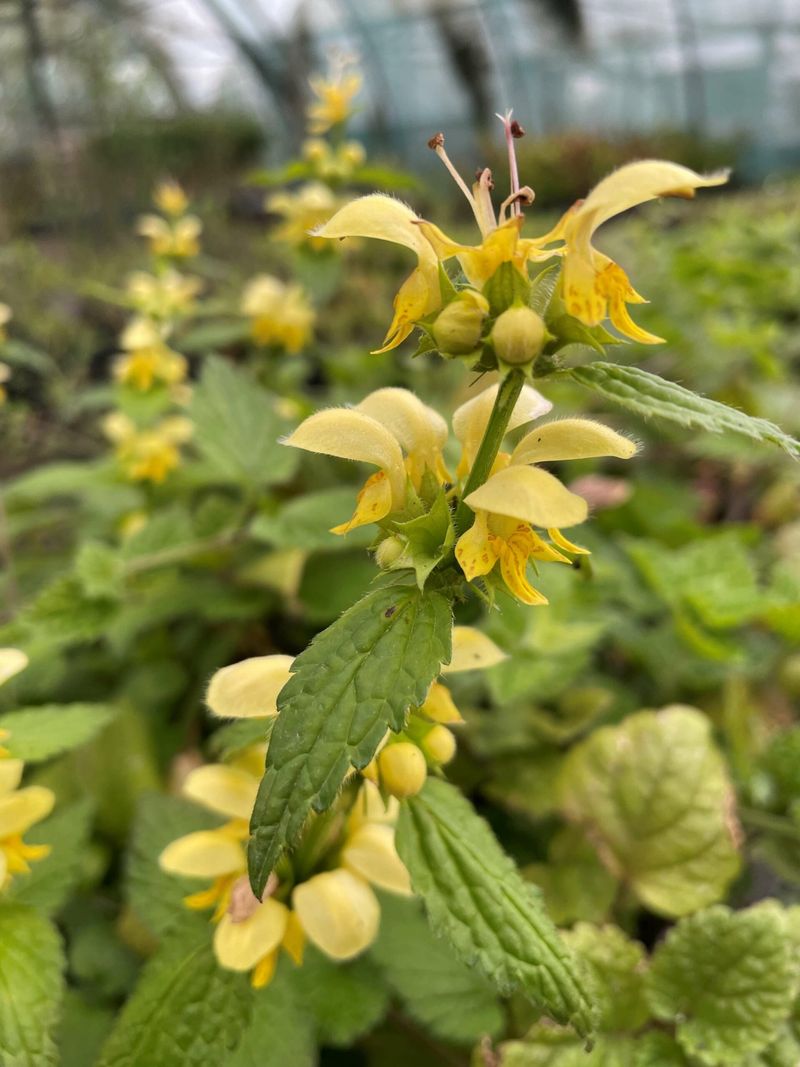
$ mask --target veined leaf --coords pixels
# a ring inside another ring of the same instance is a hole
[[[797,968],[794,960],[795,944],[790,935],[788,914],[776,903],[768,901],[737,913],[720,904],[684,919],[672,929],[654,953],[648,984],[648,999],[656,1017],[676,1024],[678,1041],[690,1056],[711,1067],[742,1063],[748,1056],[761,1052],[775,1040],[790,1013],[797,986]]]
[[[337,1047],[346,1047],[377,1025],[383,1019],[388,1007],[389,993],[374,963],[369,959],[364,957],[345,963],[333,961],[310,946],[304,956],[302,966],[289,972],[289,980],[307,1025],[313,1026],[318,1044]]]
[[[732,433],[759,442],[776,444],[793,457],[800,458],[800,443],[768,420],[748,415],[724,404],[699,395],[683,387],[637,367],[630,367],[604,362],[592,362],[560,373],[645,418],[656,417],[687,427],[714,433]]]
[[[288,969],[292,965],[285,959],[281,962],[277,977],[266,987],[254,993],[252,1018],[235,1052],[226,1058],[224,1067],[316,1067],[318,1060],[313,1020],[294,989]]]
[[[52,1035],[58,1016],[63,984],[62,975],[63,957],[59,936],[53,924],[32,908],[20,904],[4,902],[0,906],[0,1061],[4,1067],[55,1067],[58,1058]]]
[[[593,980],[595,994],[599,1007],[599,1029],[612,1032],[639,1029],[651,1016],[644,994],[644,983],[646,960],[644,947],[638,942],[629,939],[623,931],[614,925],[596,926],[589,923],[579,922],[570,930],[564,932],[563,936],[568,945],[585,964]]]
[[[440,592],[423,593],[415,587],[397,584],[378,588],[360,600],[317,637],[293,663],[293,675],[278,697],[279,714],[272,732],[266,768],[251,822],[250,873],[255,892],[260,895],[280,854],[295,843],[309,814],[329,808],[350,768],[367,766],[387,730],[401,730],[409,707],[421,704],[442,663],[450,659],[452,620],[450,601]]]
[[[77,703],[62,705],[46,705],[15,710],[0,717],[0,728],[9,732],[6,745],[12,756],[31,762],[39,762],[89,742],[113,719],[118,710],[111,705],[101,704]]]
[[[555,1030],[551,1027],[536,1026],[524,1041],[511,1041],[500,1046],[500,1067],[689,1067],[678,1046],[669,1035],[657,1032],[648,1032],[636,1037],[617,1035],[601,1035],[592,1051],[588,1055],[582,1045],[567,1032]]]
[[[572,1025],[584,1038],[593,1030],[593,1008],[579,967],[543,908],[540,891],[524,881],[509,857],[503,851],[489,827],[455,787],[443,781],[429,778],[422,792],[402,805],[397,831],[397,849],[409,871],[415,891],[423,898],[434,932],[448,939],[463,962],[479,967],[504,995],[519,989],[556,1021]]]
[[[645,711],[628,717],[620,726],[599,729],[569,753],[562,772],[561,801],[566,816],[584,828],[610,872],[628,882],[641,901],[657,913],[673,916],[682,915],[719,900],[740,865],[735,839],[736,823],[731,807],[733,794],[721,755],[712,742],[708,719],[696,709],[675,705],[657,712]]]

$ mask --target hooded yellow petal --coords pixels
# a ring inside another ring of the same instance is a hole
[[[403,895],[411,895],[411,886],[408,872],[397,853],[394,842],[395,831],[393,827],[376,823],[364,823],[351,833],[341,853],[342,866],[379,888]]]
[[[24,763],[21,759],[5,758],[0,758],[0,798],[14,791],[19,785],[21,780],[24,767]]]
[[[407,454],[418,453],[432,457],[432,463],[447,441],[448,433],[447,423],[438,412],[424,404],[415,394],[405,388],[387,387],[371,392],[355,409],[372,417],[392,433]]]
[[[483,437],[496,399],[499,387],[499,383],[486,389],[457,408],[453,416],[453,429],[464,450],[467,469],[469,469]],[[552,410],[552,403],[530,386],[524,385],[513,411],[508,426],[508,433]]]
[[[405,498],[405,471],[402,451],[395,436],[378,421],[363,412],[345,408],[335,408],[317,412],[308,418],[290,435],[283,440],[285,444],[312,452],[372,464],[382,469],[389,477],[394,503],[399,505]]]
[[[12,677],[23,670],[27,666],[29,661],[27,656],[22,650],[11,647],[0,648],[0,686]]]
[[[241,844],[229,836],[218,831],[209,830],[191,833],[173,841],[159,855],[159,867],[169,873],[182,876],[212,879],[227,875],[245,871],[247,866],[246,854]]]
[[[34,785],[18,790],[0,798],[0,839],[15,835],[24,834],[31,826],[45,818],[52,811],[55,801],[55,794],[48,788]]]
[[[542,528],[571,526],[584,521],[588,513],[588,507],[584,499],[569,491],[554,477],[541,469],[525,466],[511,466],[494,474],[480,487],[464,499],[473,510],[482,510],[520,520]]]
[[[431,685],[425,700],[420,707],[420,713],[430,720],[439,723],[460,723],[464,721],[453,699],[449,689],[441,683],[434,681]]]
[[[331,528],[330,532],[339,535],[347,534],[351,530],[361,526],[379,522],[391,512],[393,504],[391,485],[384,471],[380,471],[370,477],[357,495],[356,509],[348,521]]]
[[[558,420],[539,426],[521,439],[512,453],[511,464],[527,464],[551,461],[592,458],[609,456],[624,459],[630,459],[637,451],[637,444],[601,423],[578,418]]]
[[[507,656],[490,638],[480,631],[470,626],[454,626],[452,636],[452,655],[450,663],[442,667],[442,674],[446,674],[475,669],[487,669],[505,660]],[[437,719],[441,722],[446,720]]]
[[[231,818],[249,820],[258,790],[259,780],[244,770],[220,764],[211,764],[191,771],[184,781],[182,791],[184,795],[211,810]]]
[[[278,948],[284,936],[290,912],[286,906],[272,898],[267,898],[246,918],[236,923],[228,913],[224,915],[216,928],[213,943],[215,955],[221,966],[230,970],[245,972],[251,970],[265,957]]]
[[[287,655],[271,655],[251,658],[218,670],[212,677],[206,696],[206,702],[210,710],[217,716],[228,718],[271,717],[277,715],[277,696],[290,677],[293,658]]]
[[[489,532],[487,512],[477,509],[474,524],[456,541],[455,556],[468,581],[487,574],[492,570],[498,558],[497,539]],[[472,493],[468,500],[476,494]]]
[[[438,279],[438,272],[434,273],[424,265],[419,265],[403,283],[397,293],[393,302],[394,314],[381,348],[374,350],[372,354],[380,354],[398,347],[412,332],[417,321],[440,305],[441,297]]]
[[[326,954],[335,960],[345,960],[355,957],[372,943],[377,935],[380,919],[380,909],[378,901],[370,886],[361,878],[347,870],[340,868],[316,875],[295,888],[293,894],[293,906],[309,939]]]
[[[401,245],[415,252],[420,260],[436,269],[436,255],[416,225],[417,215],[409,206],[391,197],[381,194],[372,194],[354,200],[345,205],[322,226],[313,233],[315,237],[334,239],[353,237],[373,238]]]

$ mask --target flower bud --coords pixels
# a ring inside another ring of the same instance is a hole
[[[455,738],[450,730],[441,725],[435,725],[426,735],[422,742],[422,749],[425,755],[433,764],[442,765],[449,763],[455,756],[457,746]]]
[[[363,146],[358,141],[348,141],[343,144],[339,150],[339,156],[341,161],[346,165],[352,167],[360,167],[365,161],[366,157],[366,153]]]
[[[382,569],[389,569],[403,553],[405,547],[402,541],[397,536],[389,536],[380,542],[375,551],[375,559],[378,566]]]
[[[435,342],[440,352],[445,355],[465,355],[475,350],[480,341],[484,321],[489,311],[489,303],[483,295],[472,289],[465,289],[460,292],[457,298],[447,305],[435,320],[432,329]]]
[[[490,336],[497,356],[501,362],[512,365],[522,365],[531,363],[541,352],[546,339],[546,328],[541,316],[527,306],[511,306],[497,318]]]
[[[424,755],[417,746],[409,742],[399,742],[387,746],[380,754],[378,760],[381,782],[385,790],[392,795],[401,799],[415,795],[423,788],[427,775],[427,767]]]

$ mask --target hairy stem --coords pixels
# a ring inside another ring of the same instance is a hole
[[[456,534],[462,533],[467,526],[472,512],[464,499],[487,480],[507,430],[511,415],[522,390],[525,379],[524,372],[520,369],[514,369],[502,381],[479,449],[463,489],[461,500],[456,513],[455,522]]]

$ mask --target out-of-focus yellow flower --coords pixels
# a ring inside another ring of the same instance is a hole
[[[0,303],[0,344],[4,343],[7,339],[7,332],[5,328],[8,323],[11,319],[13,314],[11,309],[6,303]]]
[[[200,248],[199,238],[203,228],[201,220],[195,216],[189,215],[176,219],[168,220],[154,214],[148,214],[140,217],[137,224],[137,233],[149,241],[151,250],[154,255],[179,259],[191,258],[199,254]]]
[[[300,285],[284,283],[277,278],[267,275],[259,275],[248,284],[242,296],[241,311],[251,319],[251,331],[254,341],[261,345],[274,345],[284,348],[290,355],[299,352],[311,338],[315,319],[315,312]]]
[[[306,139],[301,148],[302,157],[314,168],[316,174],[325,181],[344,181],[351,177],[354,171],[363,165],[366,159],[366,153],[362,145],[355,141],[347,141],[335,148],[321,138],[314,137]]]
[[[329,243],[323,238],[313,236],[310,232],[318,228],[332,216],[339,203],[333,192],[325,185],[320,182],[308,182],[295,192],[285,191],[274,193],[267,197],[265,204],[267,210],[281,216],[284,221],[275,231],[275,237],[295,246],[307,245],[316,250],[330,248]]]
[[[195,277],[183,275],[171,269],[157,275],[149,274],[143,271],[134,272],[129,277],[127,285],[127,294],[132,304],[144,317],[158,322],[171,320],[186,314],[193,309],[196,298],[202,287],[202,281]]]
[[[26,668],[29,662],[28,657],[22,650],[11,647],[2,647],[0,650],[0,686],[6,682],[11,678]]]
[[[24,843],[23,836],[29,828],[48,816],[54,807],[55,795],[50,789],[40,786],[19,787],[24,767],[22,759],[4,758],[0,760],[0,887],[6,887],[16,873],[27,873],[30,869],[29,864],[49,855],[50,847],[46,845],[34,846]]]
[[[114,374],[117,380],[143,392],[149,391],[156,382],[171,386],[177,385],[185,379],[188,367],[186,359],[167,346],[157,325],[145,319],[137,318],[130,322],[121,335],[120,343],[125,353],[114,362]]]
[[[188,207],[188,199],[181,185],[173,179],[167,179],[157,185],[153,197],[153,201],[158,210],[168,216],[177,217],[184,215]]]
[[[193,424],[187,418],[180,416],[167,417],[151,427],[141,429],[124,413],[117,411],[108,415],[103,421],[102,428],[107,438],[114,443],[116,456],[128,478],[133,481],[148,481],[158,484],[162,483],[170,472],[180,465],[179,446],[192,438]]]
[[[220,669],[212,676],[206,696],[206,702],[210,710],[219,717],[233,718],[273,717],[278,714],[277,703],[278,694],[290,677],[293,658],[287,655],[276,654],[247,659]]]
[[[362,76],[356,71],[351,69],[351,60],[340,60],[331,70],[328,77],[316,76],[310,79],[309,84],[316,99],[307,108],[308,127],[309,133],[316,135],[326,133],[333,127],[344,123],[352,113],[352,101],[362,87]]]
[[[11,368],[5,363],[0,360],[0,405],[6,401],[7,397],[7,392],[3,384],[11,378]]]

